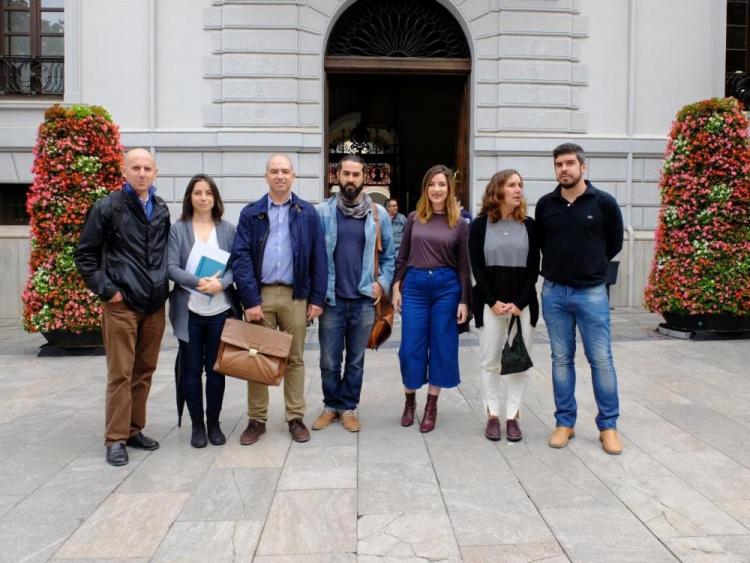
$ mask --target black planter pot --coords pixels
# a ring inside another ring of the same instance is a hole
[[[41,333],[48,342],[39,349],[38,357],[73,356],[104,355],[102,335],[101,330],[77,333],[66,330],[55,330]]]
[[[667,328],[682,331],[703,331],[721,333],[750,333],[750,315],[741,316],[730,314],[711,314],[695,315],[666,312],[662,312],[665,322]]]

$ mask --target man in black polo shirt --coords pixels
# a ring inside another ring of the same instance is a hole
[[[586,357],[591,367],[593,387],[598,409],[596,420],[603,448],[607,453],[615,455],[623,451],[616,429],[619,407],[616,375],[611,350],[609,305],[605,286],[608,262],[621,250],[623,241],[623,225],[622,216],[616,200],[584,179],[586,167],[584,150],[576,144],[567,143],[557,147],[553,153],[556,178],[559,183],[555,190],[538,200],[535,214],[537,231],[543,256],[541,273],[545,280],[542,292],[543,315],[549,336],[552,354],[552,372],[555,403],[556,428],[549,437],[549,445],[554,448],[565,447],[574,434],[577,411],[575,396],[576,375],[574,362],[576,343],[575,327],[579,329]]]

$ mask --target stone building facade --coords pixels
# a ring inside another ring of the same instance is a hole
[[[612,294],[614,306],[639,306],[651,258],[659,201],[657,186],[667,131],[674,114],[683,104],[724,93],[725,3],[709,0],[434,0],[456,20],[469,46],[466,154],[468,177],[466,204],[474,209],[489,177],[498,169],[512,167],[523,173],[529,204],[554,187],[551,148],[564,141],[582,143],[590,158],[588,175],[595,184],[613,194],[621,205],[627,230],[619,277]],[[229,219],[235,221],[243,205],[265,192],[264,163],[270,151],[289,152],[298,175],[296,190],[304,198],[317,202],[327,195],[328,74],[326,68],[326,48],[337,20],[357,3],[352,0],[65,0],[65,102],[105,105],[120,125],[124,145],[149,147],[156,153],[160,172],[157,188],[176,213],[188,178],[199,171],[216,177],[227,205]],[[35,130],[50,100],[0,96],[0,183],[29,183]],[[0,285],[9,289],[0,299],[0,317],[18,318],[28,250],[28,228],[0,225]]]

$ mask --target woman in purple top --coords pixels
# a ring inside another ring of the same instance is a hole
[[[455,190],[452,172],[444,165],[435,165],[427,171],[422,182],[422,192],[415,211],[409,215],[398,254],[392,300],[395,307],[402,315],[402,338],[399,354],[400,365],[406,400],[401,422],[402,426],[411,426],[414,421],[416,390],[429,383],[427,400],[420,428],[420,432],[428,432],[434,429],[437,413],[437,400],[442,387],[456,387],[460,381],[458,361],[458,325],[467,321],[471,281],[468,247],[468,224],[461,219],[459,207],[454,197]]]

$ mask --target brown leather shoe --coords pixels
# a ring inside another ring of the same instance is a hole
[[[413,425],[415,416],[416,402],[415,397],[416,393],[405,393],[405,404],[403,413],[401,419],[401,427],[407,427]]]
[[[616,429],[607,429],[600,432],[600,441],[605,452],[611,455],[620,455],[624,449]]]
[[[288,422],[289,431],[292,435],[292,439],[296,442],[303,443],[309,441],[310,437],[310,434],[302,419],[303,418],[295,418]]]
[[[348,410],[341,414],[341,422],[345,429],[350,432],[359,432],[360,428],[360,424],[357,416],[355,412],[351,410]]]
[[[319,430],[323,429],[327,427],[338,418],[338,412],[325,408],[313,423],[311,428],[314,430]]]
[[[485,437],[489,440],[493,441],[497,441],[501,440],[501,429],[499,421],[497,417],[488,417],[488,418],[485,430]]]
[[[511,442],[517,442],[522,440],[522,433],[519,425],[517,419],[508,419],[506,422],[506,430],[507,440]]]
[[[434,395],[428,394],[423,417],[420,426],[420,432],[427,433],[433,430],[436,424],[438,395]]]
[[[551,434],[548,442],[550,447],[559,449],[567,446],[569,441],[575,437],[575,433],[573,428],[558,426]]]
[[[262,434],[266,432],[266,423],[255,419],[250,419],[245,430],[241,435],[240,442],[241,445],[251,445],[257,442]]]

